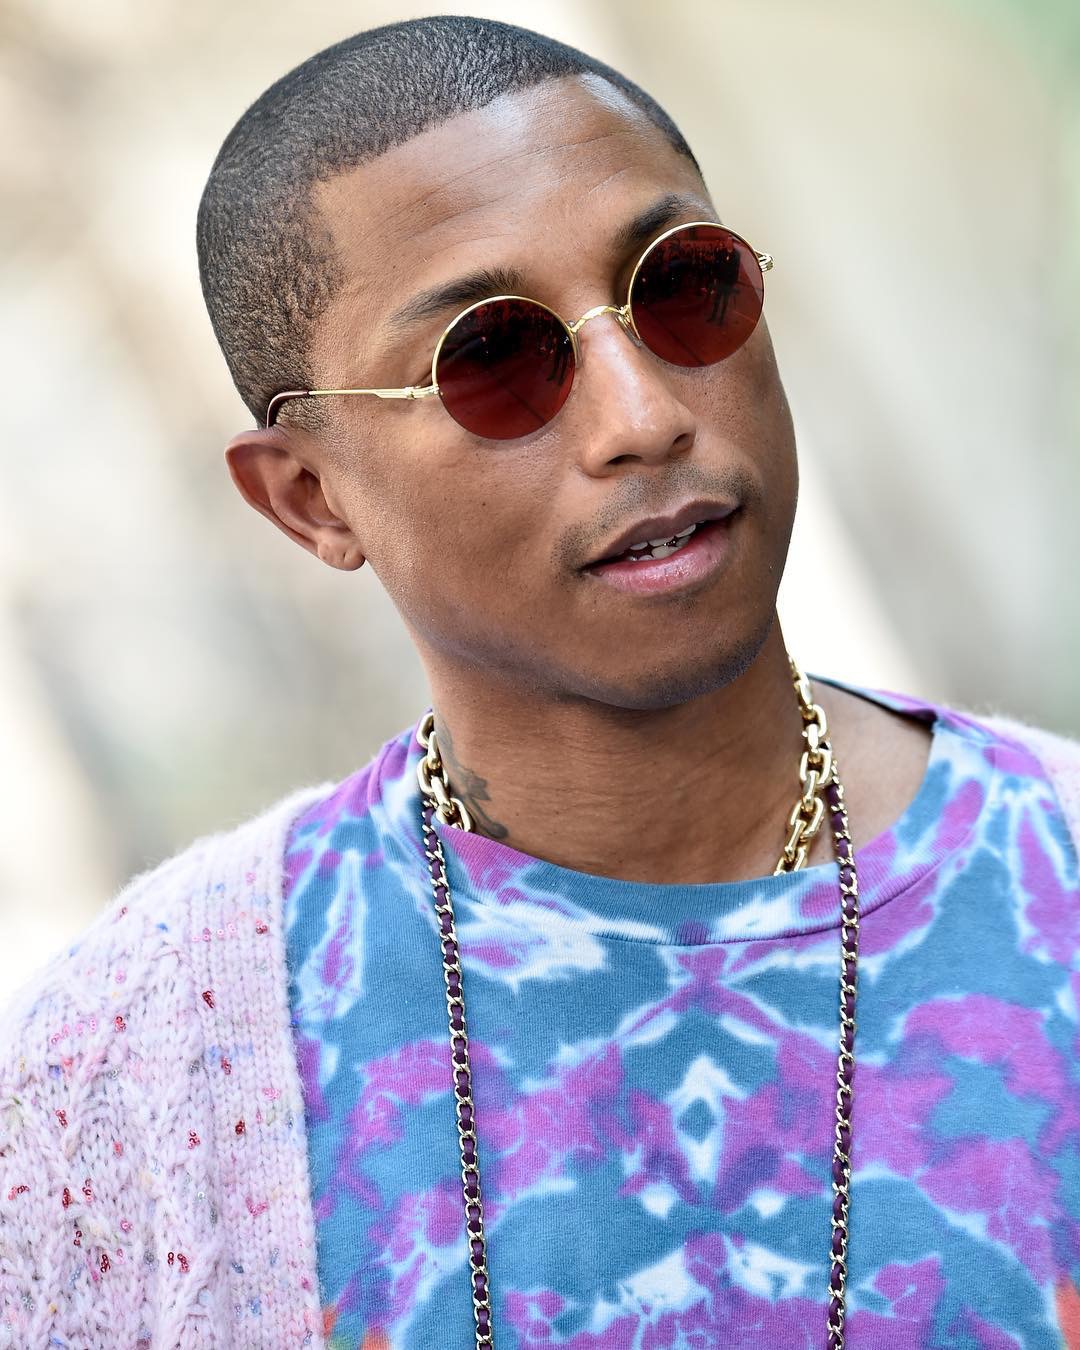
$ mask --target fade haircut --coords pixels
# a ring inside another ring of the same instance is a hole
[[[617,71],[573,48],[519,26],[468,17],[438,15],[370,29],[317,53],[272,85],[238,120],[216,157],[200,201],[196,235],[201,285],[213,328],[240,396],[261,425],[271,396],[284,388],[311,388],[309,354],[314,328],[342,280],[340,265],[312,200],[315,185],[366,162],[459,114],[484,107],[499,97],[554,79],[588,73],[602,77],[638,106],[681,154],[698,164],[676,125],[650,96]],[[317,423],[320,413],[310,405],[297,416]]]

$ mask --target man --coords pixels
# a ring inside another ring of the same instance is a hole
[[[234,379],[255,420],[225,451],[233,482],[255,510],[332,568],[371,565],[403,615],[429,677],[435,711],[342,783],[309,787],[135,879],[89,934],[24,992],[7,1015],[0,1282],[10,1345],[407,1347],[1080,1346],[1080,1076],[1077,1051],[1080,747],[1041,731],[798,673],[774,614],[798,490],[793,427],[760,306],[769,263],[718,210],[677,127],[641,89],[580,53],[501,23],[438,17],[371,31],[316,56],[267,91],[229,134],[208,179],[197,230],[204,295]]]

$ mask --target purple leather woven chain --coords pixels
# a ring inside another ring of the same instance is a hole
[[[422,830],[442,951],[465,1216],[477,1350],[494,1350],[491,1304],[471,1068],[460,957],[451,895],[442,846],[433,824],[434,816],[454,825],[456,813],[464,823],[457,828],[472,828],[466,809],[450,794],[444,777],[421,762],[418,774],[424,794]],[[852,1116],[859,923],[858,881],[843,791],[833,756],[830,774],[823,787],[840,875],[842,921],[841,934],[840,1029],[836,1082],[834,1141],[831,1174],[833,1197],[831,1224],[829,1299],[827,1314],[827,1350],[845,1350],[846,1284],[852,1136]],[[426,750],[433,735],[430,712],[417,729],[417,740]]]
[[[469,1255],[477,1350],[493,1350],[490,1295],[472,1086],[472,1080],[457,934],[442,845],[431,823],[437,809],[433,800],[424,802],[422,814],[425,855],[428,861],[442,951],[455,1095],[455,1112],[460,1146],[461,1174]]]
[[[830,1280],[829,1285],[830,1299],[827,1318],[828,1350],[845,1350],[846,1284],[852,1136],[852,1117],[859,933],[859,892],[853,845],[850,834],[842,786],[839,780],[834,756],[832,776],[825,789],[840,876],[842,922],[841,935],[840,1026],[832,1174],[833,1200]]]

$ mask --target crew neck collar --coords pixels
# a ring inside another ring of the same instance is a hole
[[[452,893],[460,916],[467,907],[474,918],[569,935],[570,931],[614,939],[678,946],[781,938],[840,926],[839,870],[835,860],[791,873],[730,882],[672,885],[625,881],[577,871],[522,853],[504,843],[435,823],[444,847]],[[966,842],[986,805],[997,770],[993,743],[975,722],[945,707],[891,691],[867,688],[829,677],[810,675],[811,683],[827,683],[929,723],[933,734],[928,763],[918,790],[897,821],[855,852],[863,915],[922,883]],[[422,754],[411,731],[395,743],[394,770],[389,772],[385,755],[380,762],[377,798],[389,828],[408,835],[419,851],[420,796],[414,769]]]

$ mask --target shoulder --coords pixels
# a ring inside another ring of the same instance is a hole
[[[196,1203],[215,1194],[215,1099],[205,1067],[207,1048],[217,1033],[206,974],[222,974],[219,947],[231,953],[223,990],[233,998],[261,989],[251,956],[280,887],[280,846],[291,819],[331,784],[292,793],[239,825],[197,839],[178,853],[132,878],[90,928],[19,990],[0,1017],[0,1190],[10,1201],[0,1211],[0,1313],[29,1344],[48,1330],[95,1344],[134,1344],[150,1285],[157,1281],[181,1325],[187,1303],[214,1282],[221,1238],[213,1201]],[[242,911],[253,934],[247,943],[212,942]],[[169,1269],[157,1260],[169,1249]]]
[[[1000,741],[1030,751],[1053,776],[1063,776],[1073,781],[1080,791],[1080,739],[1069,737],[1000,713],[983,714],[958,710],[957,714],[974,725],[984,728]]]
[[[893,691],[852,685],[825,678],[818,687],[818,698],[826,709],[845,784],[851,781],[854,796],[864,810],[863,842],[895,820],[917,790],[928,766],[934,726],[942,722],[985,751],[988,763],[1016,776],[1044,780],[1050,788],[1045,800],[1057,803],[1080,854],[1080,742],[996,711],[980,711],[944,704]]]
[[[1002,714],[961,713],[974,725],[982,728],[999,743],[1010,751],[1017,768],[1038,766],[1052,785],[1074,841],[1080,855],[1080,741]]]
[[[190,988],[202,966],[194,951],[210,922],[226,923],[224,916],[260,882],[265,900],[280,886],[281,846],[290,821],[330,785],[296,791],[237,825],[200,837],[175,854],[132,877],[91,925],[72,943],[17,989],[0,1012],[0,1106],[16,1107],[0,1120],[0,1156],[10,1128],[34,1102],[44,1105],[57,1096],[56,1112],[48,1112],[63,1130],[64,1105],[75,1082],[87,1083],[110,1067],[153,1059],[174,1062],[186,1035],[196,1055],[197,1021],[185,1028],[192,1004]]]
[[[1008,761],[1008,751],[1015,752],[1015,766],[1025,759],[1029,767],[1040,765],[1049,776],[1074,782],[1080,770],[1080,741],[989,708],[983,711],[941,703],[895,691],[857,685],[831,677],[818,677],[822,682],[819,698],[829,714],[830,724],[838,724],[845,740],[862,740],[872,746],[875,759],[886,753],[927,744],[935,724],[941,719],[979,743],[1001,747]]]
[[[403,801],[410,801],[416,785],[414,758],[421,752],[414,742],[414,733],[411,727],[394,736],[383,745],[372,759],[339,782],[324,784],[321,790],[311,790],[306,804],[296,813],[290,833],[290,842],[302,846],[314,832],[326,830],[330,823],[347,822],[385,821],[396,818],[403,808]]]
[[[28,1030],[69,1008],[112,1005],[121,989],[126,997],[157,982],[162,958],[179,955],[188,939],[195,901],[211,891],[225,892],[236,879],[273,859],[274,850],[281,847],[291,822],[334,785],[327,783],[294,791],[247,819],[195,839],[176,853],[132,876],[99,915],[77,938],[16,989],[0,1010],[0,1023],[7,1033],[0,1054],[12,1046],[11,1034],[21,1026]]]

